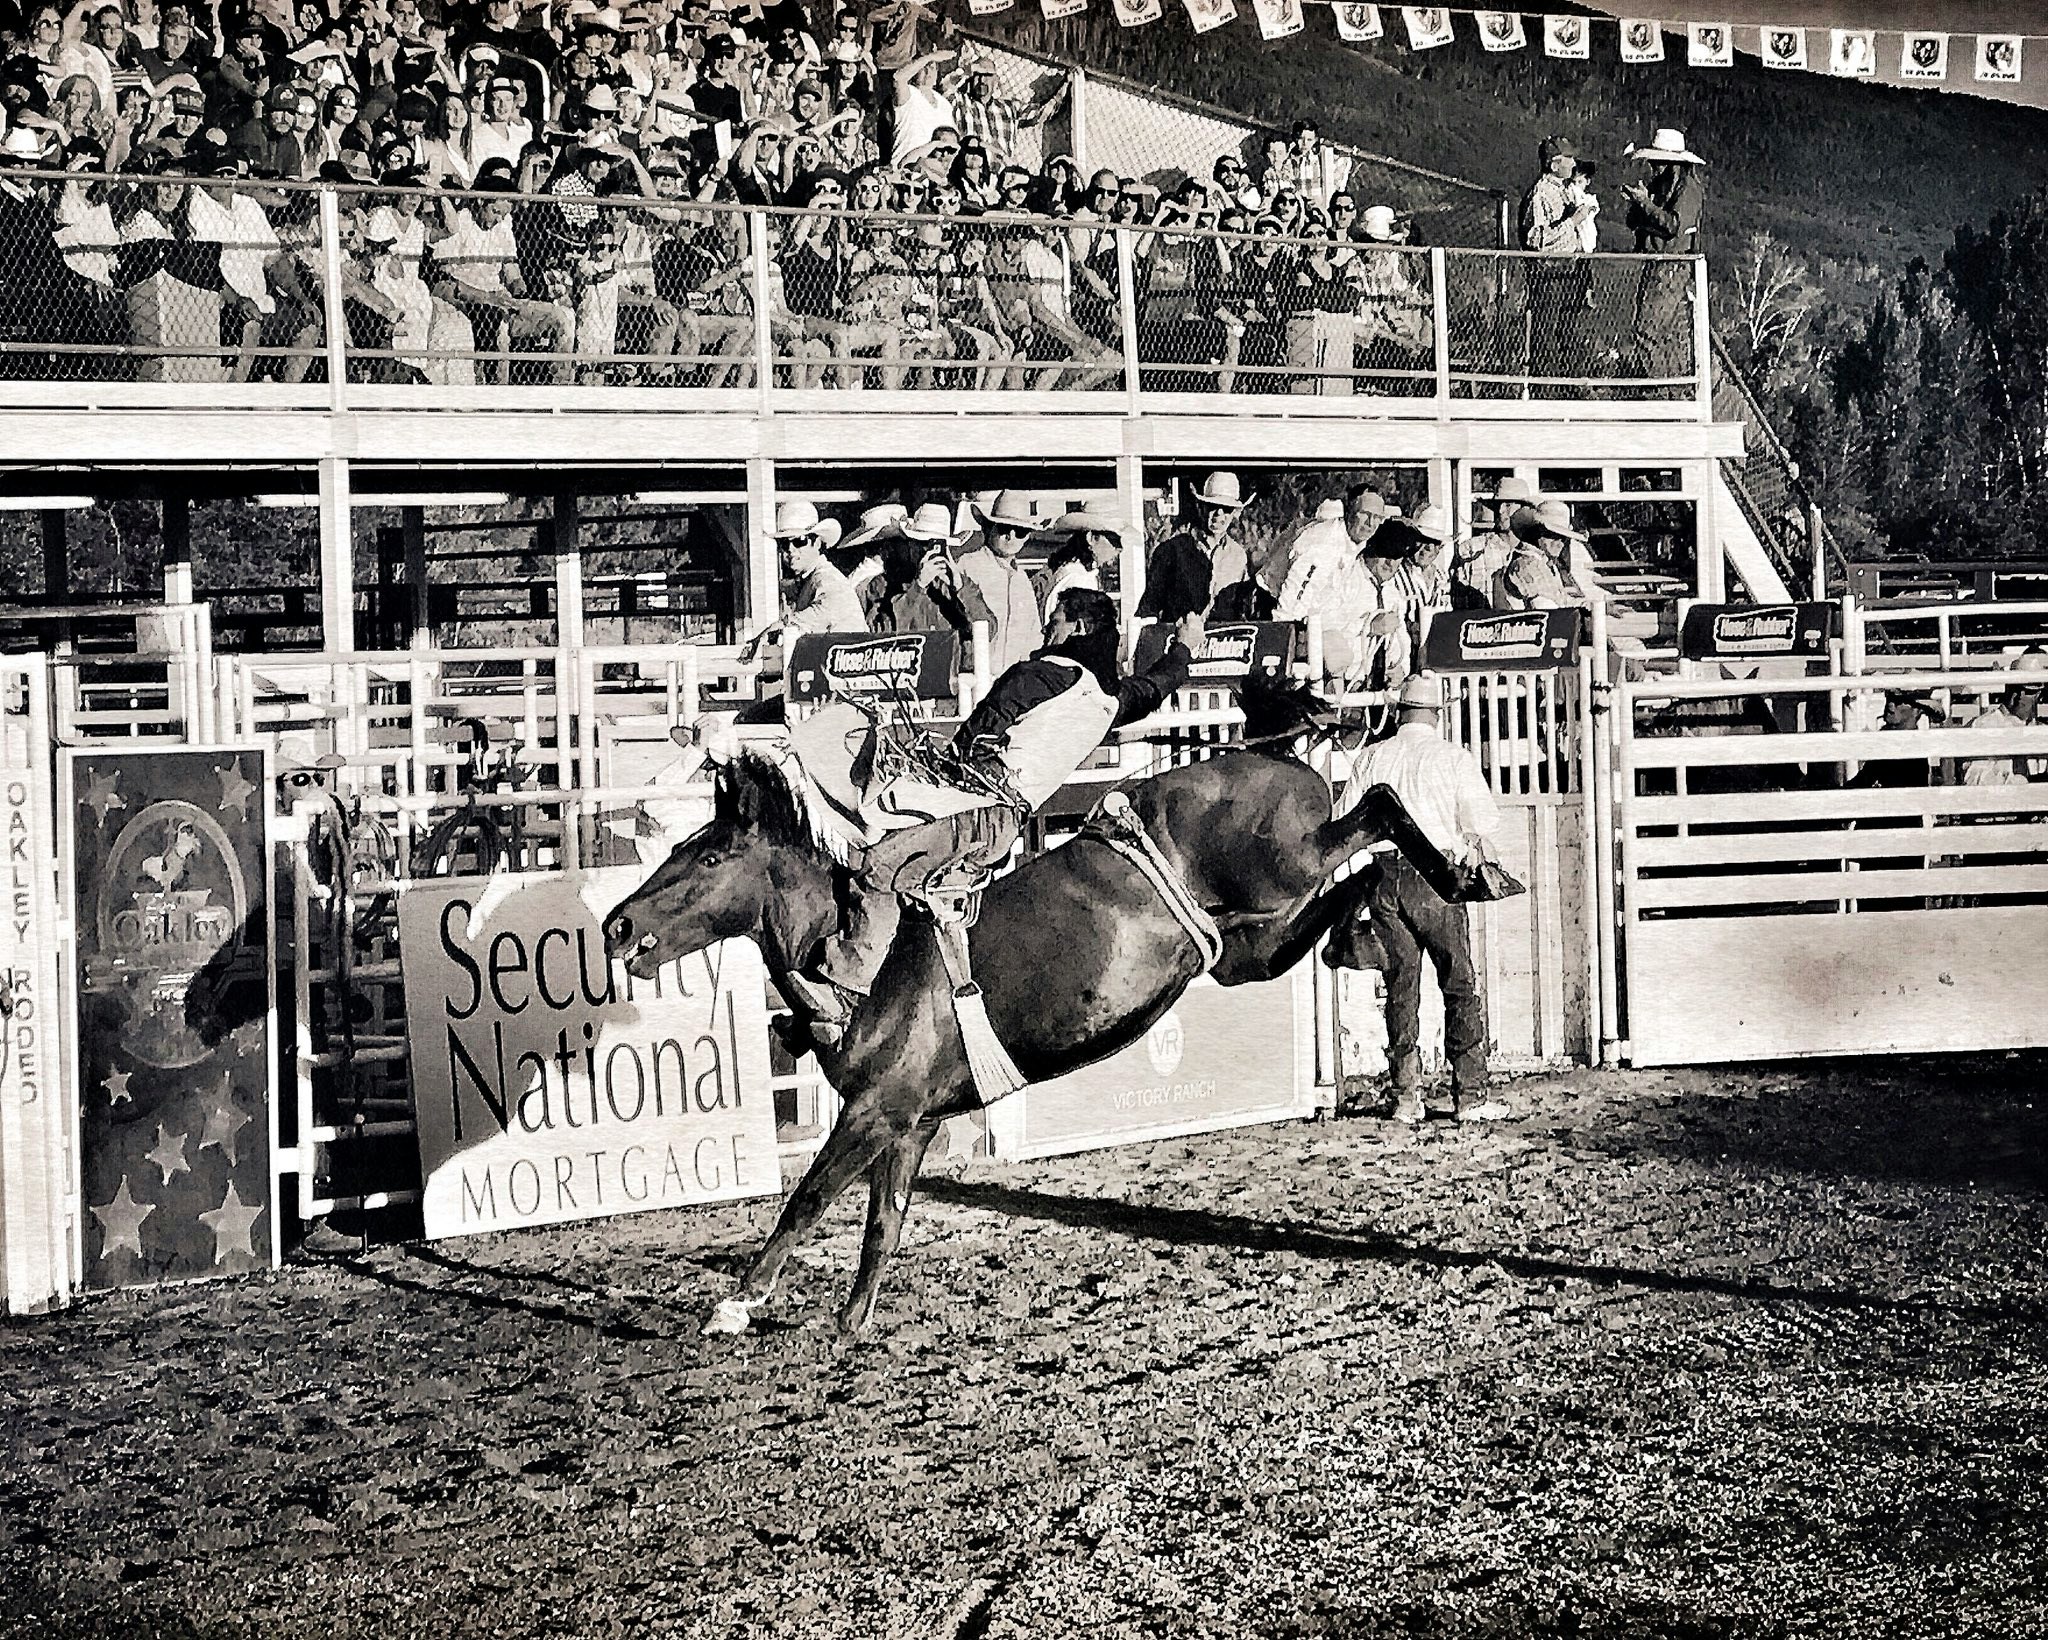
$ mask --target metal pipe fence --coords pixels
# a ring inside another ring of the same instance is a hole
[[[65,402],[88,383],[205,384],[209,406],[261,385],[280,403],[487,407],[503,389],[665,389],[662,398],[707,409],[801,407],[811,394],[888,393],[893,406],[1004,407],[1021,394],[1059,394],[1060,407],[1129,412],[1150,395],[1292,412],[1325,397],[1413,401],[1415,414],[1448,414],[1451,400],[1666,401],[1672,414],[1697,415],[1692,258],[1561,257],[1191,229],[1028,215],[935,216],[704,204],[685,199],[444,192],[271,183],[51,177],[52,244],[0,249],[0,402]]]

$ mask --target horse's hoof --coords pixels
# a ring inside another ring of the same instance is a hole
[[[864,1306],[850,1306],[838,1312],[837,1329],[840,1336],[845,1339],[854,1339],[864,1332],[872,1317],[871,1312]]]
[[[748,1330],[751,1320],[750,1307],[737,1297],[720,1300],[701,1328],[701,1336],[738,1335]]]

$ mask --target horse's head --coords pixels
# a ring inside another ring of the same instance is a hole
[[[809,920],[832,909],[831,864],[813,844],[799,801],[775,767],[743,758],[722,766],[716,779],[713,820],[679,844],[647,880],[605,917],[603,928],[608,956],[622,959],[635,977],[649,977],[664,963],[700,951],[721,940],[777,932],[776,925]],[[806,881],[819,891],[801,895],[803,906],[786,906],[781,902]]]

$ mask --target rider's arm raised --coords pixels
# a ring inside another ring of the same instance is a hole
[[[1111,727],[1120,727],[1150,715],[1186,683],[1194,658],[1186,644],[1177,637],[1170,642],[1161,658],[1145,671],[1125,679],[1118,687],[1118,709]]]

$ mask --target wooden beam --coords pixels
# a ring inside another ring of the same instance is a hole
[[[190,502],[184,495],[166,495],[161,504],[163,597],[166,604],[189,604],[194,600],[193,572],[190,543]]]
[[[585,640],[581,553],[579,545],[579,504],[576,492],[566,489],[555,492],[549,529],[557,592],[555,607],[558,645],[579,649]]]
[[[349,463],[343,458],[330,456],[319,462],[319,546],[318,563],[321,593],[323,644],[329,650],[348,652],[355,649],[355,621],[353,519],[349,480]]]

